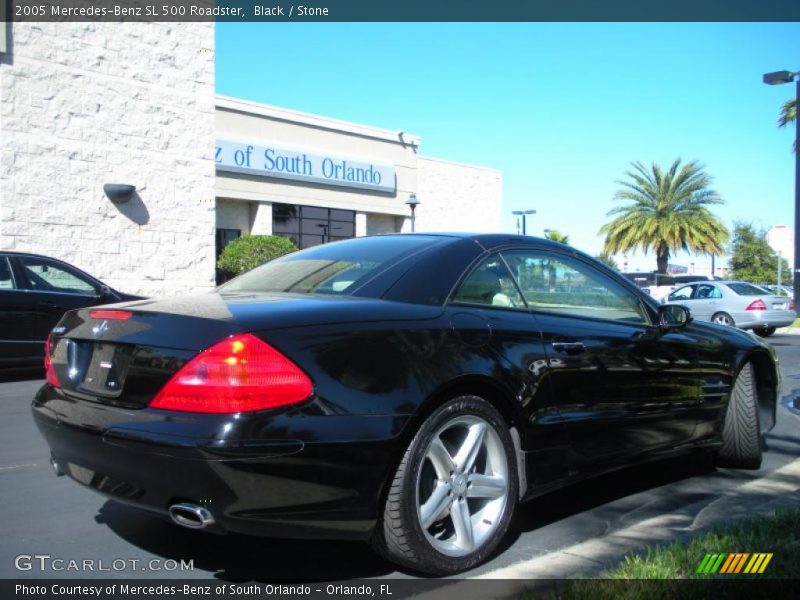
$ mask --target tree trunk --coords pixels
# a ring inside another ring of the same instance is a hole
[[[670,255],[669,248],[664,246],[660,246],[656,249],[657,257],[657,273],[667,274],[668,263]]]

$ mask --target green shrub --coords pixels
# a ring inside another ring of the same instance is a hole
[[[250,270],[264,263],[299,249],[287,238],[277,236],[255,235],[245,235],[231,242],[223,251],[217,263],[217,268],[229,278]]]

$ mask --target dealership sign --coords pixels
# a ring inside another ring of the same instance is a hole
[[[367,161],[282,147],[271,145],[259,145],[236,141],[217,139],[215,150],[216,170],[221,171],[237,172],[250,175],[280,178],[329,185],[373,190],[383,192],[394,192],[397,186],[394,166]]]

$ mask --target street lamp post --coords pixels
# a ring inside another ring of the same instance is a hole
[[[415,232],[415,209],[421,202],[417,198],[415,193],[411,193],[408,199],[405,204],[409,206],[411,210],[411,232]]]
[[[795,118],[795,193],[794,238],[793,293],[793,298],[796,310],[800,309],[800,118]],[[763,74],[763,82],[769,85],[775,85],[789,83],[796,80],[796,106],[800,110],[800,72],[779,71]]]
[[[521,217],[522,221],[522,235],[526,235],[526,219],[527,215],[531,215],[536,214],[536,209],[530,209],[527,210],[512,211],[512,214],[516,216]]]

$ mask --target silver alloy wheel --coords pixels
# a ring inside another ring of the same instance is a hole
[[[508,487],[509,469],[505,450],[499,435],[492,425],[483,419],[473,415],[463,415],[449,420],[433,435],[425,451],[424,462],[418,472],[416,490],[418,519],[425,536],[435,549],[448,556],[459,557],[472,553],[492,538],[499,525],[508,501]]]
[[[730,316],[725,313],[720,313],[715,315],[712,319],[713,323],[721,324],[729,326],[734,326],[734,321]]]

